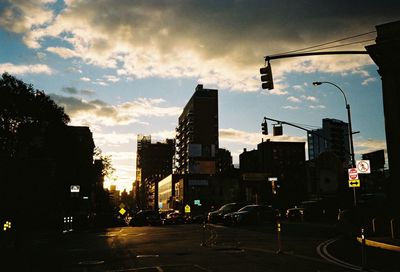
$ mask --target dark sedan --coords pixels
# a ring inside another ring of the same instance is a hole
[[[143,226],[150,225],[154,226],[163,224],[162,223],[161,218],[159,212],[154,210],[141,210],[135,214],[131,220],[130,223],[131,226]]]
[[[221,207],[221,208],[215,211],[211,212],[208,213],[207,221],[210,223],[219,223],[223,222],[223,218],[226,214],[234,212],[246,205],[245,203],[229,203],[222,206]]]
[[[280,216],[279,210],[275,209],[270,206],[264,205],[248,205],[235,212],[224,215],[224,221],[226,225],[252,224],[260,223],[268,221],[273,222]]]

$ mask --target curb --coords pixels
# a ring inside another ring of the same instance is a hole
[[[381,242],[365,239],[365,244],[368,246],[375,247],[387,250],[393,251],[400,252],[400,246],[397,246]],[[361,237],[357,237],[357,241],[360,243],[362,243],[362,241]]]

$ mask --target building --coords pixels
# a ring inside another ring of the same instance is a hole
[[[387,152],[390,175],[389,184],[389,192],[390,206],[396,215],[400,215],[400,201],[398,195],[400,188],[400,173],[396,170],[400,168],[400,150],[399,146],[400,130],[398,123],[400,116],[400,108],[398,105],[398,93],[400,82],[398,64],[400,60],[400,54],[398,53],[400,48],[400,42],[398,38],[400,34],[400,21],[396,21],[376,26],[377,34],[376,43],[365,48],[373,60],[379,67],[378,71],[382,80],[382,92],[384,112]]]
[[[214,89],[205,89],[199,84],[197,86],[193,95],[188,102],[179,118],[176,130],[176,140],[175,171],[176,174],[214,174],[216,171],[216,154],[218,150],[219,144],[218,117],[218,91]]]
[[[137,141],[136,180],[135,187],[136,185],[136,201],[139,208],[157,208],[158,187],[156,183],[172,173],[173,163],[173,159],[175,148],[175,143],[173,139],[168,139],[164,142],[151,143],[151,136],[138,135]]]
[[[322,120],[322,128],[308,132],[308,150],[309,160],[314,160],[321,154],[328,151],[334,153],[341,161],[345,163],[350,164],[351,160],[350,147],[349,143],[348,128],[348,123],[335,119],[326,118]]]
[[[287,207],[298,202],[306,197],[306,191],[305,152],[305,142],[277,142],[267,141],[259,144],[256,150],[249,151],[245,150],[239,157],[243,183],[242,189],[245,196],[245,200],[257,203],[267,203],[282,207]]]
[[[216,160],[216,172],[219,173],[226,173],[232,171],[233,167],[234,169],[232,156],[230,151],[225,149],[220,148],[217,153]]]

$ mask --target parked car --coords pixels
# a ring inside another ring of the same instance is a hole
[[[211,212],[208,213],[207,220],[210,223],[222,223],[223,221],[224,215],[237,211],[241,208],[248,204],[246,203],[229,203],[220,207],[218,210]]]
[[[295,221],[303,221],[304,219],[304,209],[303,207],[299,207],[295,206],[295,207],[287,209],[286,212],[286,217],[288,220]]]
[[[323,203],[321,201],[315,200],[306,200],[308,201],[303,201],[301,202],[297,205],[291,208],[287,209],[286,214],[287,219],[292,220],[299,220],[304,221],[302,220],[313,221],[318,221],[324,219],[327,215],[327,213],[328,209],[324,207]]]
[[[275,209],[270,206],[264,205],[256,205],[248,205],[240,209],[236,212],[231,213],[224,215],[224,221],[225,225],[253,224],[260,223],[268,221],[273,222],[280,216],[279,210]]]
[[[154,226],[163,224],[162,223],[161,218],[159,212],[154,210],[141,210],[135,214],[134,215],[131,220],[130,223],[131,226],[143,226],[150,225]]]
[[[184,214],[177,210],[174,210],[166,214],[165,218],[162,219],[163,224],[167,225],[172,224],[182,224],[186,223],[186,218]]]

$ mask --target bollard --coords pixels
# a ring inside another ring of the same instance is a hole
[[[275,253],[279,254],[283,253],[282,249],[281,236],[281,224],[279,220],[277,222],[277,237],[278,251]]]
[[[372,228],[374,235],[376,232],[376,218],[373,218],[372,221]]]
[[[202,241],[200,245],[202,246],[206,246],[205,238],[206,234],[205,231],[206,233],[206,222],[204,219],[203,223],[202,232]]]
[[[394,225],[395,219],[392,218],[390,221],[391,229],[391,235],[392,239],[394,239],[396,235],[395,234],[395,229]]]
[[[362,271],[366,271],[367,267],[366,252],[366,244],[365,237],[364,228],[361,228],[361,236],[362,244],[361,242],[362,259]]]

